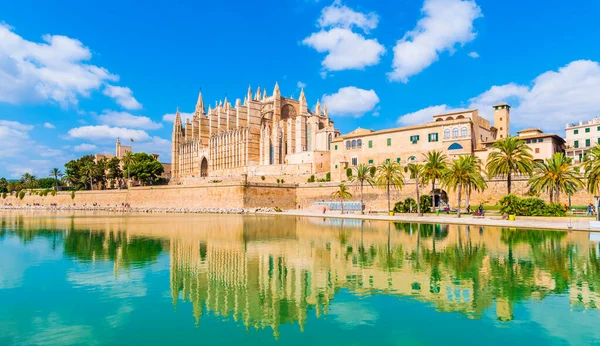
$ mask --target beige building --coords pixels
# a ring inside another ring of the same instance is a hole
[[[346,179],[346,169],[361,164],[379,164],[388,160],[393,160],[399,163],[417,162],[422,161],[426,152],[433,150],[439,150],[443,152],[450,158],[454,158],[460,155],[471,154],[477,151],[486,151],[484,143],[491,142],[497,139],[505,137],[510,133],[510,106],[506,104],[499,104],[494,106],[494,127],[490,122],[479,115],[478,110],[471,110],[435,115],[430,122],[420,125],[375,131],[360,128],[346,135],[338,137],[332,141],[331,158],[331,164],[332,180],[339,181]]]
[[[178,181],[195,177],[253,175],[298,175],[322,173],[329,171],[329,152],[330,142],[340,134],[334,127],[333,121],[329,119],[326,104],[322,109],[318,101],[314,111],[309,110],[303,89],[298,100],[282,97],[277,83],[272,95],[268,96],[265,89],[262,95],[259,87],[254,96],[250,87],[243,101],[237,99],[233,107],[226,99],[206,111],[201,92],[198,99],[193,117],[182,122],[179,110],[177,112],[172,137],[172,170],[173,178]]]
[[[541,161],[551,157],[553,154],[565,151],[565,140],[561,137],[555,134],[550,134],[544,133],[540,128],[529,128],[523,130],[517,131],[518,138],[524,140],[531,149],[531,153],[535,161]],[[494,142],[490,141],[484,143],[484,150],[475,150],[475,155],[477,156],[485,162],[489,153],[489,150]]]
[[[572,158],[574,162],[582,162],[585,152],[600,142],[600,118],[595,118],[585,122],[581,121],[577,123],[566,124],[565,133],[566,131],[566,151],[565,149],[566,156]]]

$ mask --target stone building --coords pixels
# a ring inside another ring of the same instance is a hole
[[[265,89],[262,95],[259,87],[254,95],[250,87],[243,101],[238,98],[232,106],[227,99],[206,110],[201,92],[199,95],[194,114],[191,119],[182,120],[177,110],[172,137],[172,177],[177,181],[194,177],[254,175],[298,175],[322,173],[329,170],[329,152],[330,142],[340,134],[334,127],[333,121],[329,119],[326,105],[321,106],[318,101],[314,112],[309,109],[303,89],[298,100],[282,96],[277,83],[272,95],[268,96]]]
[[[531,153],[533,157],[534,161],[542,161],[556,153],[561,152],[565,153],[565,140],[561,137],[555,134],[544,133],[540,128],[530,128],[517,131],[518,138],[524,140],[527,145],[531,148]],[[486,161],[490,149],[494,142],[494,141],[483,142],[484,145],[484,149],[475,151],[475,155],[479,156],[484,163]]]
[[[565,133],[566,131],[566,156],[572,158],[574,162],[582,162],[585,152],[600,142],[600,118],[596,118],[588,121],[582,121],[575,123],[566,124]]]

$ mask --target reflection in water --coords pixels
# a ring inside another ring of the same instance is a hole
[[[328,314],[333,300],[343,289],[361,297],[376,294],[404,297],[423,302],[441,312],[456,312],[477,320],[489,311],[500,321],[512,323],[515,305],[528,300],[542,300],[554,295],[568,296],[570,305],[582,310],[596,309],[600,284],[600,262],[597,243],[589,241],[588,233],[487,228],[468,226],[392,223],[349,220],[296,218],[292,217],[222,216],[65,217],[37,217],[9,214],[3,215],[0,242],[12,231],[25,245],[36,237],[44,237],[62,245],[66,256],[81,262],[111,261],[115,271],[126,271],[155,262],[160,254],[168,251],[170,258],[170,291],[173,306],[190,303],[197,326],[202,323],[203,316],[215,316],[242,325],[247,329],[271,329],[277,339],[281,324],[296,324],[303,330],[311,313],[320,318]]]

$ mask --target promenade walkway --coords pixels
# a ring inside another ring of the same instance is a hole
[[[513,228],[545,229],[556,230],[594,231],[598,230],[590,230],[590,222],[591,218],[575,217],[571,218],[567,217],[517,217],[515,221],[503,220],[499,216],[495,216],[480,218],[475,218],[471,215],[462,215],[458,219],[456,215],[434,214],[426,214],[420,217],[415,214],[397,214],[394,216],[390,216],[382,214],[368,214],[362,215],[358,213],[354,214],[341,214],[337,211],[328,211],[324,214],[321,212],[301,210],[292,210],[274,214],[278,214],[308,217],[319,217],[372,220],[404,222],[469,225],[480,226],[491,226]]]

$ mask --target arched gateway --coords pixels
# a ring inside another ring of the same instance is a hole
[[[201,177],[207,177],[208,175],[208,163],[206,157],[203,157],[201,163],[200,169]]]

